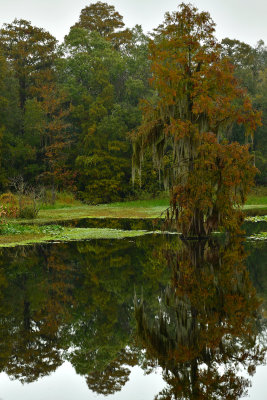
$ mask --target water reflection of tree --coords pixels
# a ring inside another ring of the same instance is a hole
[[[172,282],[165,288],[159,300],[157,313],[151,314],[144,300],[135,300],[135,308],[138,330],[138,335],[147,354],[146,368],[150,369],[156,366],[161,366],[167,387],[155,398],[159,400],[184,399],[237,399],[245,393],[250,381],[237,373],[240,366],[251,375],[264,358],[264,349],[257,344],[259,313],[260,305],[244,264],[245,255],[241,242],[237,239],[224,246],[212,241],[180,242],[180,249],[170,246],[161,252],[160,262],[166,263],[172,271]]]
[[[166,269],[159,271],[151,277],[151,268],[149,276],[148,269],[155,239],[150,237],[145,246],[143,239],[138,240],[85,242],[78,245],[78,255],[79,274],[77,278],[74,295],[77,305],[69,334],[69,342],[73,350],[66,356],[75,368],[76,372],[85,376],[89,388],[97,393],[112,394],[120,390],[129,379],[130,367],[137,363],[137,354],[132,343],[132,337],[134,329],[133,318],[133,297],[135,289],[140,294],[142,286],[149,299],[153,300],[160,291],[161,282],[167,282]]]
[[[0,368],[10,376],[23,382],[32,382],[56,370],[63,362],[61,355],[64,342],[62,335],[62,326],[69,320],[68,306],[72,301],[70,293],[71,283],[71,267],[65,261],[62,253],[59,255],[56,249],[51,247],[46,248],[38,247],[38,251],[34,248],[20,248],[6,250],[0,258],[1,269],[1,289],[0,310],[1,317],[0,322],[0,349],[1,353]]]
[[[106,395],[113,394],[121,390],[123,386],[128,382],[131,371],[129,368],[131,366],[135,366],[138,362],[138,353],[133,349],[127,347],[119,352],[114,360],[109,363],[103,370],[99,370],[93,371],[87,375],[86,380],[88,387],[97,394],[101,394]]]
[[[263,355],[255,345],[257,330],[255,325],[259,305],[243,263],[245,255],[239,242],[223,247],[215,243],[199,242],[198,246],[193,242],[178,242],[173,235],[167,248],[158,255],[157,249],[162,245],[163,237],[150,236],[133,240],[113,241],[97,241],[5,250],[0,257],[0,368],[11,376],[25,382],[31,382],[52,372],[67,358],[78,373],[83,375],[90,389],[97,393],[107,395],[119,391],[128,381],[131,367],[139,363],[147,370],[159,364],[163,367],[165,380],[169,384],[157,399],[193,398],[191,381],[195,379],[195,398],[201,399],[202,391],[207,398],[223,398],[236,399],[249,382],[236,377],[235,369],[241,362],[250,373]],[[139,325],[139,334],[147,351],[147,359],[144,363],[140,347],[136,348],[133,315],[133,299],[134,291],[139,299],[143,291],[144,301],[136,308]],[[218,365],[227,366],[223,374],[218,372]]]
[[[246,244],[246,248],[248,251],[248,256],[246,261],[253,284],[257,291],[258,295],[260,295],[263,300],[263,305],[266,318],[267,316],[267,282],[266,265],[267,243],[266,241],[247,241]]]
[[[164,268],[155,274],[149,273],[151,250],[156,239],[150,237],[145,243],[140,239],[135,240],[93,241],[88,242],[9,249],[0,251],[0,370],[23,382],[32,382],[56,370],[66,359],[70,361],[77,372],[85,377],[89,387],[93,390],[113,393],[119,390],[127,382],[130,372],[129,366],[137,363],[136,350],[133,349],[131,337],[134,328],[133,319],[133,296],[135,288],[139,294],[143,286],[147,296],[153,300],[159,292],[159,285],[167,281]]]

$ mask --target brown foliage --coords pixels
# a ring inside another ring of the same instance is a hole
[[[135,310],[139,336],[151,365],[159,365],[163,368],[164,378],[168,385],[156,398],[161,399],[237,399],[246,392],[250,381],[238,375],[240,365],[252,375],[256,366],[264,361],[265,350],[257,341],[258,330],[261,311],[260,302],[252,285],[244,261],[246,255],[239,239],[236,239],[224,247],[213,241],[187,241],[180,244],[180,249],[170,246],[159,251],[158,257],[160,264],[167,264],[171,271],[172,278],[158,301],[159,312],[150,315],[145,304],[145,299],[135,303]]]
[[[246,137],[252,136],[257,126],[261,124],[259,112],[253,110],[251,101],[234,76],[232,66],[228,60],[222,57],[222,51],[214,36],[214,24],[207,12],[198,13],[196,8],[190,5],[181,4],[180,11],[166,14],[164,23],[156,29],[154,39],[150,44],[150,54],[153,76],[150,83],[157,93],[153,101],[142,101],[143,122],[133,136],[134,155],[133,160],[133,178],[135,169],[141,170],[144,152],[148,148],[152,151],[155,165],[162,170],[165,154],[172,148],[172,167],[163,171],[165,187],[173,186],[172,206],[179,200],[179,206],[183,211],[179,218],[184,233],[201,235],[221,225],[228,229],[228,224],[225,218],[221,217],[221,205],[225,213],[226,205],[233,210],[227,214],[227,218],[234,215],[233,209],[235,200],[242,204],[252,181],[255,170],[251,165],[248,149],[236,144],[218,144],[225,137],[234,123],[243,124],[246,129]],[[219,202],[217,186],[226,194]],[[246,162],[246,174],[239,171]],[[220,183],[220,172],[224,175]],[[239,191],[241,179],[243,188]],[[219,174],[213,173],[214,167]],[[239,197],[235,196],[237,192],[241,193]],[[202,183],[203,177],[207,188]],[[215,200],[212,195],[217,192]],[[237,225],[236,221],[230,224]]]

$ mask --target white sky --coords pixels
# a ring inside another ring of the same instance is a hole
[[[190,0],[200,10],[208,11],[217,25],[217,38],[220,39],[227,37],[238,39],[254,46],[260,38],[267,43],[267,0]],[[64,35],[68,33],[70,26],[74,24],[78,19],[81,9],[95,1],[81,0],[0,0],[0,27],[3,23],[12,21],[16,18],[22,18],[31,21],[33,25],[41,27],[47,30],[56,37],[59,41],[63,41]],[[136,24],[142,25],[145,32],[150,31],[161,23],[166,11],[173,11],[177,9],[177,5],[182,1],[172,0],[103,0],[109,4],[113,4],[123,17],[127,27],[132,27]]]

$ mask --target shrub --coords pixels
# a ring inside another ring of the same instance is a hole
[[[62,191],[63,192],[59,192],[58,191],[56,200],[60,203],[67,204],[71,205],[77,203],[77,199],[76,201],[74,194],[70,192]]]
[[[16,196],[10,192],[6,192],[8,193],[3,193],[0,197],[0,203],[5,216],[5,217],[10,218],[15,218],[18,216],[19,212],[19,203]]]
[[[40,210],[35,207],[30,205],[26,205],[28,206],[25,206],[20,209],[18,217],[24,219],[33,219],[37,217],[39,211]]]

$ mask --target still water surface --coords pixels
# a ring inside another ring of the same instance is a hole
[[[240,239],[225,241],[182,242],[177,236],[150,235],[133,239],[117,240],[99,240],[1,249],[0,264],[0,400],[69,400],[114,399],[118,400],[209,399],[238,399],[248,394],[252,400],[267,400],[266,384],[265,349],[267,341],[266,331],[267,283],[266,243],[242,243]]]

